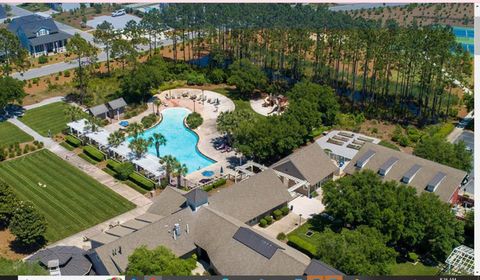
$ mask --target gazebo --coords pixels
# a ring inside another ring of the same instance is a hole
[[[466,275],[464,274],[473,275],[474,273],[474,250],[471,248],[464,245],[460,245],[453,250],[445,261],[446,265],[444,272],[449,273],[447,274]]]

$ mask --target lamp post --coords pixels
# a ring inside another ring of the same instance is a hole
[[[299,214],[299,228],[301,226],[302,216],[302,214]]]
[[[196,99],[192,99],[193,101],[193,111],[195,114],[195,109]]]

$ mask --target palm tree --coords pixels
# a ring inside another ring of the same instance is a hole
[[[166,176],[168,180],[169,185],[170,184],[171,176],[171,175],[174,170],[175,166],[179,164],[178,160],[173,156],[171,155],[167,155],[160,158],[160,163],[164,165],[165,165],[166,172]]]
[[[86,129],[88,129],[94,132],[98,131],[98,130],[101,125],[102,120],[94,116],[89,116],[87,119]]]
[[[84,116],[84,112],[81,107],[75,106],[69,106],[64,109],[64,114],[72,121],[77,121],[83,114]]]
[[[173,173],[176,177],[177,175],[177,187],[181,187],[181,178],[187,174],[188,173],[188,169],[186,165],[179,162],[176,164],[175,164]]]
[[[154,144],[156,149],[156,153],[157,157],[160,157],[159,150],[161,145],[166,145],[167,140],[166,139],[163,134],[159,133],[153,133],[152,137],[149,140],[153,142]]]
[[[134,153],[136,158],[138,159],[142,157],[146,152],[151,145],[153,144],[150,139],[147,140],[143,138],[136,138],[130,142],[129,147],[133,152]]]
[[[153,103],[154,105],[153,107],[155,108],[155,106],[157,107],[156,114],[159,115],[159,108],[161,104],[161,101],[159,99],[155,99]],[[155,111],[154,112],[155,114]]]
[[[127,129],[128,134],[134,138],[135,139],[137,139],[139,135],[143,133],[144,129],[143,125],[140,123],[133,123],[129,125]]]
[[[112,133],[108,136],[108,144],[113,147],[117,147],[125,140],[125,136],[123,132],[118,130]]]

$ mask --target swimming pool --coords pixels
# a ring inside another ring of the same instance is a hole
[[[167,141],[166,146],[160,146],[159,152],[160,156],[171,155],[177,158],[181,163],[186,165],[188,169],[188,174],[191,173],[215,163],[215,161],[210,159],[198,151],[196,146],[198,142],[198,135],[184,125],[184,120],[191,111],[184,108],[169,108],[163,110],[162,113],[163,118],[160,124],[144,132],[140,137],[147,139],[151,137],[155,133],[160,133],[164,135]],[[148,148],[148,153],[156,156],[156,150],[154,145]],[[130,137],[128,141],[132,141]]]

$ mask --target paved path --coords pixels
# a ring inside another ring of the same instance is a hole
[[[118,181],[114,178],[97,167],[91,164],[79,157],[73,152],[68,150],[61,146],[56,142],[49,138],[42,136],[32,129],[17,119],[15,118],[7,120],[11,123],[15,125],[28,134],[32,136],[35,140],[43,142],[46,148],[54,153],[61,158],[84,172],[109,188],[131,202],[138,206],[142,206],[150,204],[152,201],[128,186]]]
[[[447,137],[447,141],[454,143],[459,136],[461,135],[464,130],[465,126],[474,118],[474,111],[471,111],[464,117],[462,121],[459,122],[459,123],[454,129]]]
[[[23,106],[24,110],[28,110],[40,107],[46,105],[59,102],[64,101],[64,97],[62,96],[55,96],[57,97],[53,97],[45,99],[40,102],[30,105]]]

